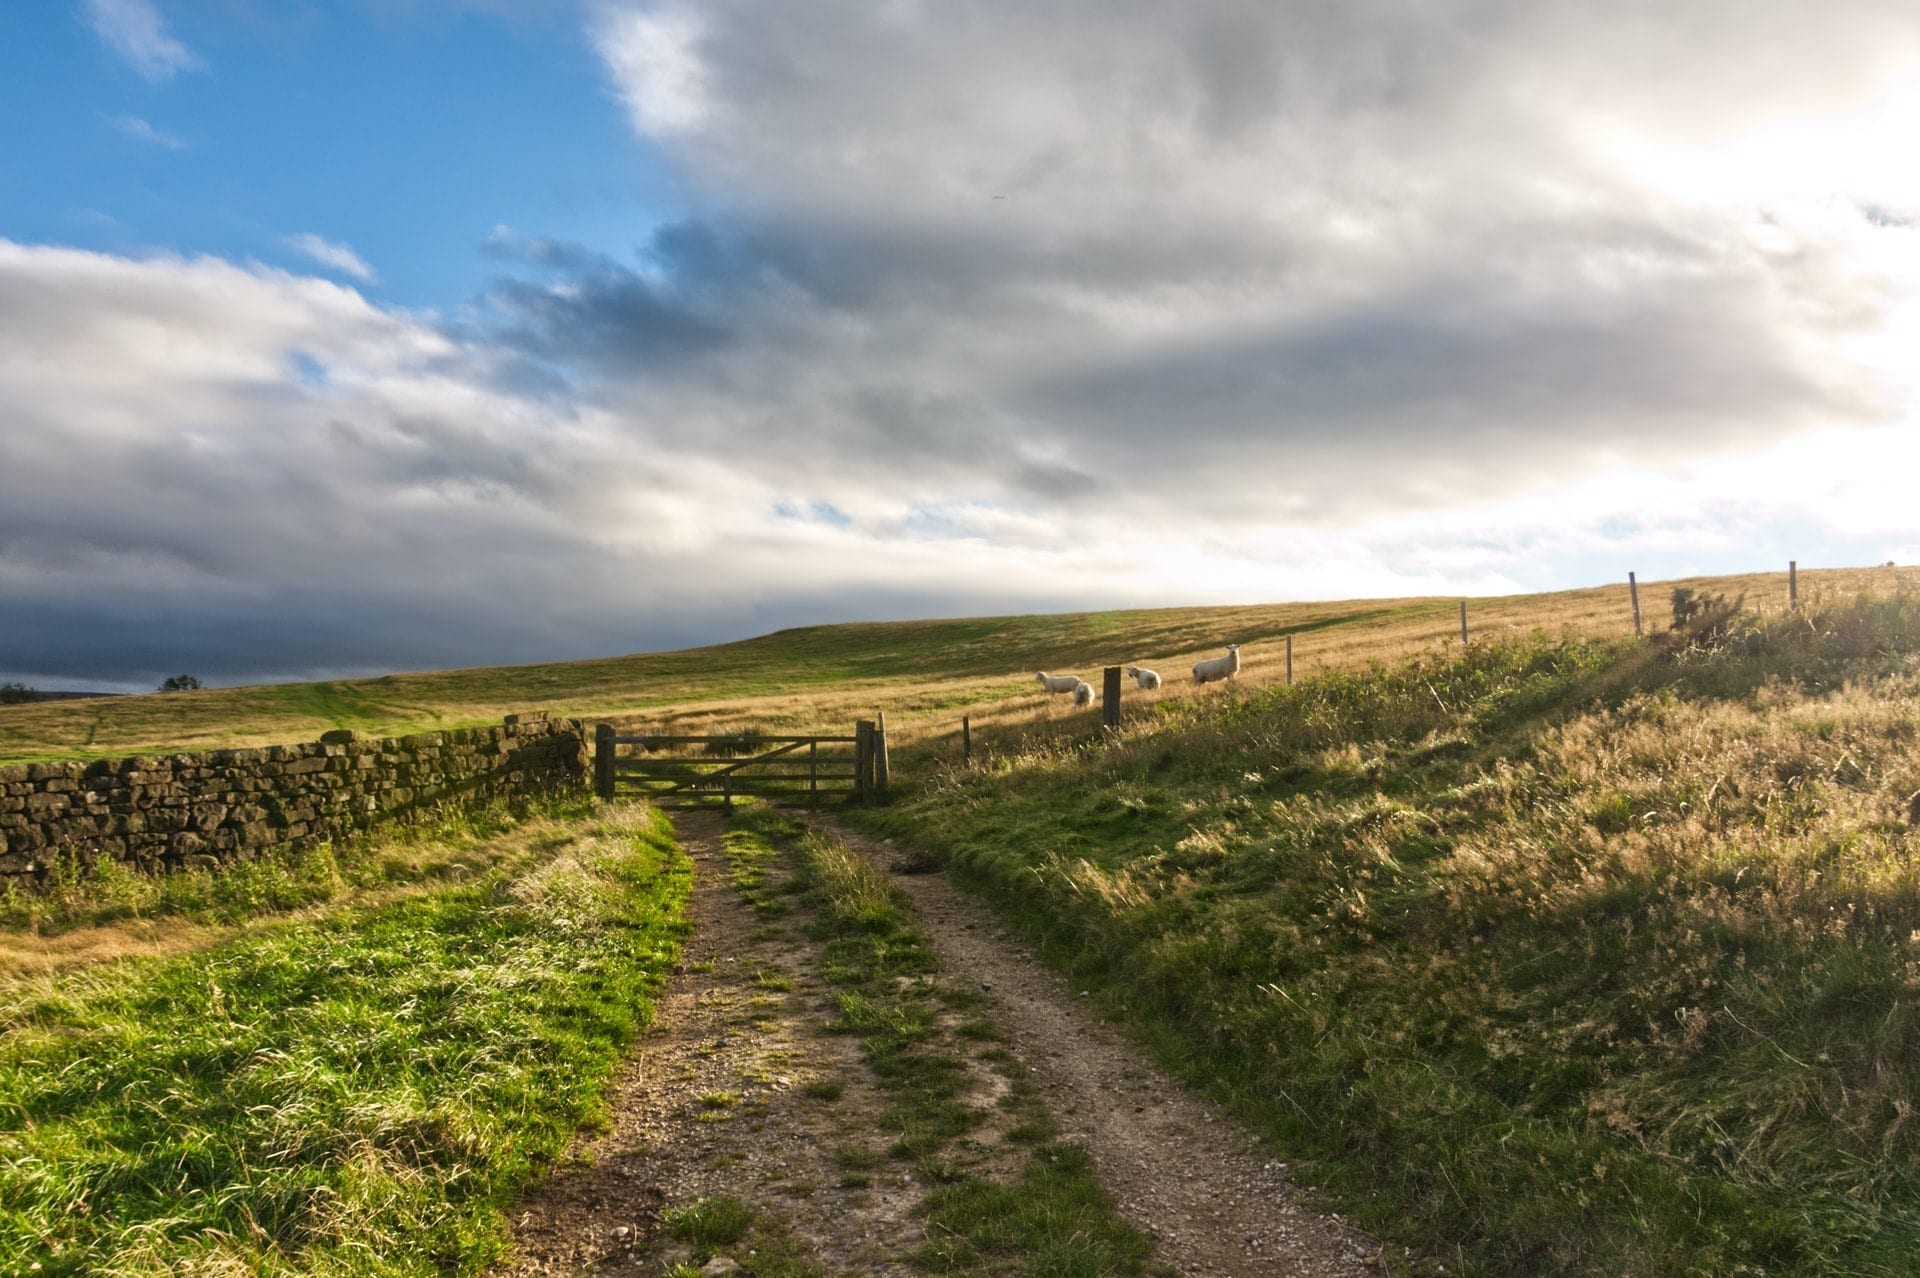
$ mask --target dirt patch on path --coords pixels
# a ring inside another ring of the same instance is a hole
[[[1007,935],[990,911],[936,874],[894,874],[891,879],[908,895],[954,980],[974,981],[999,1004],[995,1016],[1069,1140],[1085,1148],[1122,1214],[1157,1239],[1156,1258],[1191,1278],[1262,1278],[1269,1275],[1352,1275],[1381,1273],[1379,1243],[1337,1218],[1314,1209],[1280,1162],[1263,1153],[1250,1135],[1218,1107],[1189,1093],[1102,1019],[1055,973]],[[885,870],[902,857],[891,845],[868,839],[828,817],[813,822]]]
[[[830,998],[815,972],[814,949],[793,918],[759,918],[731,886],[718,816],[694,812],[676,821],[680,843],[695,863],[690,936],[680,968],[658,1002],[655,1022],[637,1046],[609,1100],[610,1126],[523,1203],[514,1227],[516,1256],[498,1275],[657,1274],[694,1257],[693,1247],[673,1238],[667,1223],[675,1211],[709,1198],[737,1198],[796,1249],[790,1261],[834,1272],[901,1276],[918,1273],[898,1259],[923,1240],[911,1208],[922,1192],[896,1168],[875,1167],[871,1174],[850,1174],[846,1163],[873,1144],[871,1116],[885,1105],[853,1039],[821,1033]]]

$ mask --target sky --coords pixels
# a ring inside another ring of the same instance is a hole
[[[145,689],[185,671],[213,685],[574,658],[701,644],[814,622],[1201,603],[1505,593],[1704,573],[1920,561],[1914,344],[1920,333],[1920,10],[1903,0],[1427,0],[977,0],[964,6],[903,0],[25,0],[0,11],[0,678],[44,688]]]

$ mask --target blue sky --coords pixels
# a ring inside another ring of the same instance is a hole
[[[1920,307],[1920,13],[1906,0],[1607,6],[1584,0],[1220,0],[1133,8],[1096,0],[810,0],[50,0],[0,9],[0,677],[47,687],[145,688],[181,670],[221,683],[579,657],[722,640],[794,624],[856,619],[1309,598],[1500,593],[1703,573],[1920,560],[1912,509]]]
[[[301,234],[348,246],[376,272],[371,281],[344,275],[373,296],[409,307],[457,307],[481,291],[498,268],[480,249],[496,225],[538,228],[540,234],[622,252],[677,209],[671,179],[630,129],[575,14],[534,6],[508,14],[447,6],[368,3],[315,5],[173,5],[166,11],[167,32],[193,56],[193,64],[155,78],[98,37],[82,8],[56,3],[13,5],[0,12],[0,113],[19,124],[0,133],[0,225],[11,238],[133,254],[158,248],[305,269],[325,268],[288,243]]]

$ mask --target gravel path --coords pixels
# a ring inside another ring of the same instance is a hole
[[[1068,1139],[1085,1147],[1123,1214],[1157,1239],[1157,1257],[1190,1278],[1345,1275],[1382,1273],[1379,1244],[1338,1218],[1317,1211],[1288,1177],[1286,1164],[1265,1155],[1240,1125],[1209,1102],[1193,1096],[1096,1014],[1057,974],[1009,936],[982,904],[958,890],[939,874],[892,874],[892,881],[907,893],[954,979],[975,981],[1001,1005],[994,1018],[1011,1037],[1013,1052],[1026,1064]],[[828,817],[814,823],[885,868],[894,869],[901,858],[891,845],[870,840]]]
[[[695,863],[691,934],[679,969],[660,998],[655,1023],[637,1045],[609,1099],[610,1123],[522,1203],[514,1228],[515,1254],[495,1275],[657,1275],[692,1254],[662,1226],[671,1210],[714,1195],[741,1199],[797,1246],[797,1256],[832,1273],[907,1278],[910,1254],[925,1238],[913,1209],[925,1189],[878,1158],[876,1117],[887,1104],[852,1038],[823,1032],[833,1004],[816,971],[817,949],[794,918],[758,918],[731,887],[716,815],[695,813],[677,820],[680,841]],[[1375,1274],[1378,1247],[1359,1232],[1313,1209],[1276,1162],[1230,1119],[1159,1070],[1003,929],[986,909],[935,874],[895,875],[947,965],[946,980],[983,989],[995,1003],[988,1011],[1067,1140],[1084,1147],[1122,1214],[1156,1239],[1156,1261],[1189,1278]],[[823,818],[816,823],[885,869],[898,859],[892,850]],[[873,1175],[847,1175],[848,1155],[870,1149]]]

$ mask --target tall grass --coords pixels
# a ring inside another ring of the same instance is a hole
[[[539,866],[254,932],[206,951],[160,961],[115,963],[14,993],[0,1019],[0,1272],[82,1275],[217,1273],[407,1275],[475,1272],[500,1253],[504,1210],[517,1190],[559,1153],[579,1123],[594,1119],[619,1051],[650,1015],[652,994],[678,952],[689,871],[657,816],[632,815],[552,848]]]
[[[1920,596],[1898,591],[1667,637],[1655,644],[1530,638],[1181,708],[1103,748],[1057,747],[997,767],[947,772],[874,822],[935,846],[1151,1036],[1190,1078],[1227,1096],[1374,1228],[1467,1273],[1907,1273],[1920,1235],[1920,1177],[1912,1118],[1920,1095],[1920,889],[1906,799],[1920,784]]]

